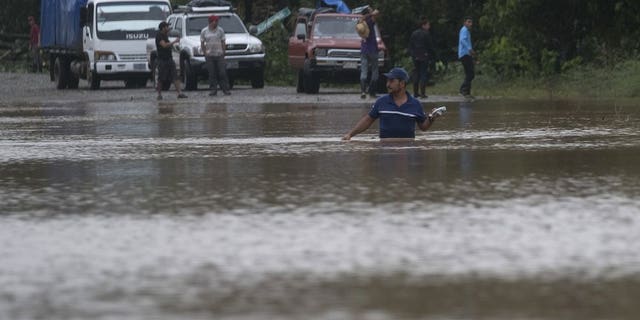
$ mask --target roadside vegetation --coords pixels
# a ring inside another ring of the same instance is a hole
[[[640,29],[632,27],[640,24],[640,2],[633,0],[586,0],[582,1],[510,0],[432,0],[358,1],[344,0],[352,8],[365,4],[378,8],[382,13],[379,23],[390,51],[393,64],[411,68],[411,62],[406,53],[408,38],[420,17],[427,16],[432,22],[432,33],[437,51],[434,78],[435,86],[428,87],[428,94],[443,95],[457,94],[463,75],[460,64],[456,59],[457,35],[463,17],[471,16],[475,19],[472,33],[473,43],[478,55],[473,91],[476,96],[531,98],[640,98]],[[275,25],[260,36],[267,49],[266,83],[270,85],[295,85],[295,79],[287,61],[287,43],[292,27],[291,18]],[[248,24],[261,22],[283,7],[288,6],[294,14],[299,7],[314,7],[316,0],[269,0],[265,1],[231,0],[240,15]],[[26,15],[39,16],[39,0],[27,0],[10,4],[0,15],[0,35],[27,34]],[[6,39],[4,46],[0,48],[0,55],[12,50],[0,62],[0,71],[28,72],[28,55],[22,50],[27,39],[18,37],[10,44]],[[174,0],[174,4],[185,4],[189,0]]]

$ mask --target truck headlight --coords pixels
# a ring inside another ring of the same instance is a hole
[[[202,48],[200,46],[197,46],[193,47],[193,55],[196,56],[204,56],[204,54]]]
[[[248,49],[250,53],[260,53],[264,51],[264,48],[262,44],[260,43],[253,43],[248,45]]]
[[[117,60],[115,54],[115,53],[107,51],[95,51],[94,54],[95,61],[115,61]]]
[[[314,50],[314,55],[317,56],[327,56],[328,50],[324,48],[317,48],[315,49]]]

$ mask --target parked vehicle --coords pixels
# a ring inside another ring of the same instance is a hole
[[[264,88],[265,49],[261,41],[253,35],[256,31],[255,27],[251,28],[251,33],[247,30],[242,21],[230,6],[187,6],[174,10],[173,14],[169,16],[167,20],[172,30],[169,35],[170,42],[179,36],[181,41],[173,47],[173,57],[186,90],[196,90],[200,79],[209,77],[205,64],[205,58],[200,47],[200,36],[202,29],[208,26],[208,17],[213,14],[219,16],[219,26],[225,31],[226,45],[226,53],[225,58],[230,88],[234,85],[236,79],[242,78],[250,80],[252,88]],[[147,44],[147,58],[152,69],[155,65],[157,57],[155,41],[148,39]],[[170,84],[165,83],[162,88],[167,89]]]
[[[297,92],[303,92],[311,94],[318,93],[321,81],[359,83],[360,67],[360,55],[361,39],[356,30],[356,24],[361,15],[337,13],[331,9],[325,8],[315,9],[303,8],[299,10],[293,35],[289,38],[288,51],[288,61],[297,76]],[[379,58],[378,62],[380,73],[388,68],[389,54],[376,25],[375,29],[379,52]],[[378,79],[381,84],[384,77],[380,74]]]
[[[50,76],[58,89],[78,88],[80,79],[87,79],[90,89],[99,89],[102,80],[124,80],[126,87],[145,86],[152,73],[146,62],[145,43],[148,38],[155,38],[158,24],[171,14],[171,8],[168,0],[41,0],[41,48],[50,59]]]

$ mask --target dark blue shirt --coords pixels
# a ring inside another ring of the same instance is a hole
[[[416,123],[421,123],[426,120],[426,116],[420,102],[411,95],[407,93],[408,99],[403,105],[399,106],[396,105],[391,94],[380,97],[374,104],[369,112],[369,116],[375,119],[380,119],[379,129],[379,134],[380,138],[415,138],[415,127]]]
[[[361,54],[372,54],[378,52],[377,39],[375,28],[375,23],[371,17],[369,17],[364,20],[367,24],[370,31],[368,37],[361,42]]]

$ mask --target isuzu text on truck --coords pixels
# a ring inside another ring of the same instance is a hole
[[[102,80],[124,80],[126,87],[145,86],[151,74],[146,58],[146,39],[155,37],[159,23],[165,20],[171,13],[171,7],[168,0],[42,0],[41,4],[41,48],[49,56],[51,80],[55,82],[58,89],[77,88],[81,79],[87,79],[90,89],[98,89]]]

